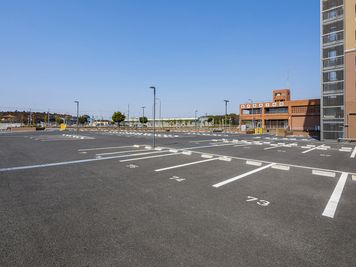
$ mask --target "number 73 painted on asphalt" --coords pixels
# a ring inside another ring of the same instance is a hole
[[[260,206],[261,206],[265,207],[269,205],[271,203],[268,201],[259,199],[255,197],[250,196],[246,197],[249,198],[245,201],[249,202],[253,202],[256,201],[256,203]]]

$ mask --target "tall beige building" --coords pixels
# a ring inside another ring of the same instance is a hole
[[[326,139],[349,138],[356,139],[356,0],[321,0],[321,59],[322,63],[321,88],[321,139]]]

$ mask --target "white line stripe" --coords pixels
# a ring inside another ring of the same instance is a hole
[[[268,150],[278,148],[280,148],[280,146],[274,146],[270,147],[264,148],[264,150]]]
[[[171,154],[167,154],[152,156],[137,158],[130,159],[120,160],[120,162],[136,161],[141,160],[155,158],[164,157],[168,156],[181,155],[181,153],[169,153]]]
[[[236,144],[225,144],[217,145],[213,144],[215,145],[204,146],[190,147],[183,148],[181,149],[189,150],[193,149],[206,148],[216,147],[225,146],[232,146]]]
[[[355,158],[356,154],[356,145],[350,157],[351,158]]]
[[[327,217],[334,218],[335,213],[340,199],[346,182],[347,181],[348,173],[343,172],[334,190],[322,215]]]
[[[222,186],[235,181],[250,175],[261,171],[265,169],[269,168],[275,164],[273,162],[272,164],[266,165],[257,169],[253,170],[243,174],[229,179],[219,183],[213,185],[213,187],[218,188]]]
[[[96,148],[84,149],[80,149],[77,151],[87,151],[102,150],[114,149],[119,148],[124,148],[135,147],[132,145],[130,146],[125,146],[109,147]]]
[[[212,158],[214,159],[210,159],[198,161],[184,164],[180,165],[173,166],[165,168],[154,170],[157,172],[159,172],[172,169],[188,166],[198,164],[207,162],[211,161],[218,160],[218,158]]]
[[[324,146],[317,146],[319,147],[314,147],[308,150],[303,151],[302,153],[308,153],[309,152],[317,149],[322,147]]]
[[[14,171],[19,170],[33,169],[38,168],[42,168],[49,167],[66,165],[83,163],[97,161],[114,159],[128,157],[145,155],[149,154],[162,153],[162,150],[158,152],[138,153],[134,154],[122,155],[118,156],[104,157],[100,157],[92,159],[88,159],[71,161],[52,163],[35,165],[21,166],[17,167],[3,168],[0,169],[0,172]]]
[[[121,154],[131,152],[139,152],[148,151],[145,149],[143,150],[130,150],[115,152],[104,153],[96,154],[98,156],[113,155],[117,154]]]
[[[272,164],[270,163],[285,165],[289,165],[287,166],[298,168],[310,170],[314,170],[329,171],[338,173],[342,173],[342,171],[338,170],[328,169],[320,168],[316,167],[299,165],[286,163],[282,162],[274,162],[263,160],[254,159],[250,158],[238,157],[234,156],[230,156],[214,153],[209,153],[217,157],[231,157],[232,159],[239,160],[247,161],[248,160],[258,161],[267,164]],[[197,154],[204,154],[207,152],[195,151],[191,151]],[[351,174],[355,174],[356,176],[356,173],[348,172]],[[165,148],[169,149],[171,148],[167,147]]]

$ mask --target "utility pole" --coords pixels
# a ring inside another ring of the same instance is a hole
[[[32,109],[30,108],[29,122],[30,126],[32,125]]]
[[[157,98],[155,99],[159,101],[159,119],[161,127],[162,129],[163,126],[161,112],[161,99],[159,98]]]
[[[144,109],[147,107],[143,106],[141,107],[142,109],[142,118],[144,118]]]
[[[128,127],[130,127],[130,106],[128,103]]]
[[[48,108],[47,117],[47,127],[49,127],[50,120],[49,117],[49,110]]]
[[[227,104],[231,101],[227,100],[224,100],[225,104],[225,117],[224,124],[224,128],[226,128],[227,114]]]
[[[153,106],[153,148],[155,148],[155,142],[156,144],[155,137],[155,124],[156,108],[156,87],[152,86],[151,85],[150,89],[153,89],[153,94],[154,98],[153,96],[154,101]]]
[[[74,101],[77,105],[77,118],[76,133],[78,137],[79,127],[79,101]]]
[[[195,131],[197,135],[197,112],[199,111],[195,110]]]

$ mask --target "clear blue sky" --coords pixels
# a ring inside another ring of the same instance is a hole
[[[259,0],[169,0],[55,0],[51,1],[35,0],[0,0],[0,110],[5,107],[32,108],[36,110],[48,110],[75,113],[74,99],[80,100],[82,113],[107,117],[116,109],[127,113],[127,104],[131,106],[131,115],[141,115],[141,106],[147,106],[146,113],[150,115],[152,108],[152,91],[147,87],[154,85],[162,102],[162,116],[193,117],[196,109],[200,114],[224,114],[224,99],[230,99],[229,112],[238,113],[238,105],[252,98],[256,101],[270,101],[272,89],[291,87],[293,99],[320,98],[319,47],[319,0],[300,0],[296,1],[276,0],[265,1]]]

